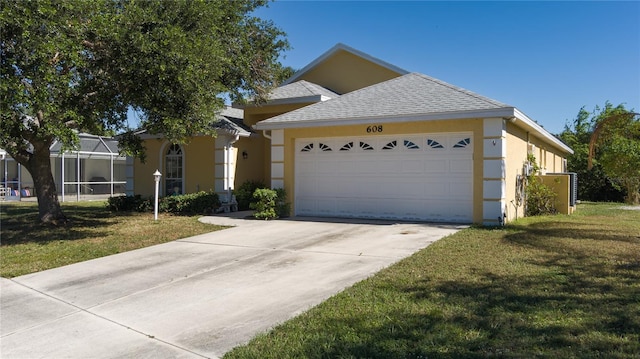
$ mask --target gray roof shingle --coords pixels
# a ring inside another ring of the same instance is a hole
[[[500,102],[419,73],[410,73],[400,77],[345,94],[339,97],[320,103],[315,104],[262,121],[258,124],[258,128],[268,124],[300,123],[310,121],[350,119],[373,117],[377,118],[455,112],[489,110],[513,107]]]
[[[273,89],[269,95],[270,101],[313,96],[323,96],[331,98],[340,97],[336,93],[316,84],[303,80],[302,80]]]

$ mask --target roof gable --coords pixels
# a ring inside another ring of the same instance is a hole
[[[339,43],[293,75],[293,76],[282,84],[286,85],[301,80],[305,80],[317,84],[338,94],[344,94],[409,73],[407,71],[348,46]]]

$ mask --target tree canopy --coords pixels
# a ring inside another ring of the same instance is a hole
[[[611,103],[606,102],[603,108],[596,107],[593,112],[589,112],[582,108],[571,124],[567,124],[560,138],[575,150],[574,154],[568,158],[568,171],[577,172],[579,180],[578,192],[579,198],[586,200],[623,201],[638,204],[640,195],[640,123],[633,112],[625,108],[622,104],[614,107]]]
[[[32,174],[38,199],[41,219],[45,221],[64,218],[58,204],[49,161],[49,146],[57,139],[69,149],[78,145],[77,132],[86,132],[98,135],[120,133],[122,149],[127,154],[140,156],[144,153],[140,141],[127,126],[127,112],[131,107],[142,114],[141,126],[151,133],[162,133],[169,141],[180,142],[197,133],[212,133],[211,123],[224,105],[225,96],[237,101],[250,97],[260,100],[281,80],[282,67],[277,58],[288,46],[284,33],[271,22],[252,16],[254,9],[267,5],[265,0],[136,1],[132,0],[109,0],[75,1],[44,0],[40,1],[4,1],[0,3],[1,102],[0,145]]]

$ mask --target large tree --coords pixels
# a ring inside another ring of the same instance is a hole
[[[637,118],[638,114],[628,110],[622,105],[615,107],[607,102],[604,108],[598,109],[595,118],[595,126],[589,142],[589,170],[595,161],[599,162],[607,176],[622,187],[626,192],[625,201],[630,204],[640,204],[640,122]]]
[[[138,138],[127,125],[127,112],[131,108],[142,114],[141,126],[151,133],[161,133],[171,141],[180,142],[197,133],[211,133],[211,123],[224,104],[225,96],[235,101],[246,98],[263,99],[280,78],[281,68],[277,58],[288,46],[283,33],[271,22],[254,17],[252,13],[256,8],[267,5],[265,0],[174,0],[170,1],[102,0],[82,1],[46,0],[42,1],[0,1],[1,102],[0,146],[31,173],[38,200],[40,221],[58,223],[66,219],[60,207],[51,170],[49,148],[54,140],[61,141],[67,150],[78,146],[78,131],[96,134],[121,133],[121,149],[129,155],[143,156],[144,151]]]
[[[588,169],[589,144],[595,125],[595,116],[583,107],[578,112],[575,118],[566,124],[563,132],[559,135],[560,139],[574,150],[574,153],[568,157],[567,171],[577,173],[579,183],[578,190],[578,198],[582,200],[593,201],[611,201],[620,202],[624,200],[624,192],[605,173],[600,162],[594,162],[592,168]]]

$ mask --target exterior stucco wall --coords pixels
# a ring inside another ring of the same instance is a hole
[[[555,207],[559,214],[569,214],[573,213],[574,207],[570,206],[570,175],[545,175],[539,177],[542,183],[550,187],[556,194],[555,203]]]
[[[267,184],[267,179],[265,171],[265,166],[269,164],[269,159],[265,155],[265,146],[268,145],[265,140],[265,138],[261,136],[253,136],[249,138],[240,138],[234,145],[238,150],[235,180],[235,184],[234,188],[238,188],[242,184],[247,181],[261,181]],[[247,153],[247,159],[243,158],[243,153]]]
[[[149,139],[144,141],[144,145],[146,149],[146,160],[144,164],[138,158],[134,159],[134,172],[133,177],[134,179],[133,194],[144,196],[153,196],[155,186],[153,176],[152,174],[156,171],[156,169],[163,173],[164,169],[160,158],[159,151],[165,140],[161,139]]]
[[[467,120],[433,121],[397,123],[389,123],[383,124],[383,131],[377,135],[387,135],[421,133],[440,133],[473,132],[473,145],[474,155],[473,168],[474,175],[473,184],[473,223],[482,223],[483,199],[483,162],[482,158],[483,144],[483,125],[480,119],[468,119]],[[283,155],[283,179],[272,178],[272,185],[275,189],[281,182],[287,192],[289,201],[294,207],[295,203],[295,140],[303,138],[334,137],[347,137],[351,136],[366,137],[375,137],[366,131],[367,125],[352,125],[348,126],[322,127],[309,128],[289,129],[282,130],[282,144],[272,143],[272,147],[281,146]],[[292,208],[292,213],[295,213],[295,208]]]
[[[524,216],[524,206],[516,207],[516,177],[523,174],[523,167],[527,160],[527,156],[530,151],[535,156],[537,164],[541,167],[541,173],[560,173],[565,171],[565,162],[566,156],[556,149],[545,142],[513,124],[507,121],[507,152],[508,154],[506,164],[506,187],[507,221],[511,221]],[[569,182],[568,178],[559,183],[555,183],[552,187],[562,199],[566,195],[568,199],[559,202],[563,209],[560,213],[568,213],[568,204]],[[546,179],[544,184],[548,184]]]
[[[214,190],[215,186],[215,167],[214,138],[205,136],[193,137],[188,144],[181,146],[183,151],[183,171],[184,193],[191,193],[199,191],[205,191]],[[139,194],[143,196],[152,196],[154,193],[155,183],[152,175],[157,168],[163,175],[163,179],[166,172],[164,164],[165,154],[168,148],[169,142],[163,139],[148,139],[144,141],[147,152],[146,162],[142,164],[139,159],[134,159],[134,194]],[[165,195],[164,190],[164,186],[161,181],[160,190],[160,194]]]
[[[527,160],[527,153],[528,149],[527,138],[527,132],[511,123],[507,121],[506,125],[507,131],[507,144],[506,175],[505,179],[506,189],[506,203],[505,210],[507,217],[507,222],[524,217],[524,206],[516,206],[516,184],[517,176],[523,174],[523,166]]]
[[[200,191],[213,191],[215,187],[215,168],[214,164],[215,158],[215,151],[214,138],[206,136],[202,136],[193,138],[188,145],[183,145],[184,157],[184,193],[194,193]]]
[[[345,51],[339,51],[314,68],[304,74],[299,80],[303,79],[322,86],[340,94],[346,93],[394,78],[400,75],[396,72],[353,54]]]

